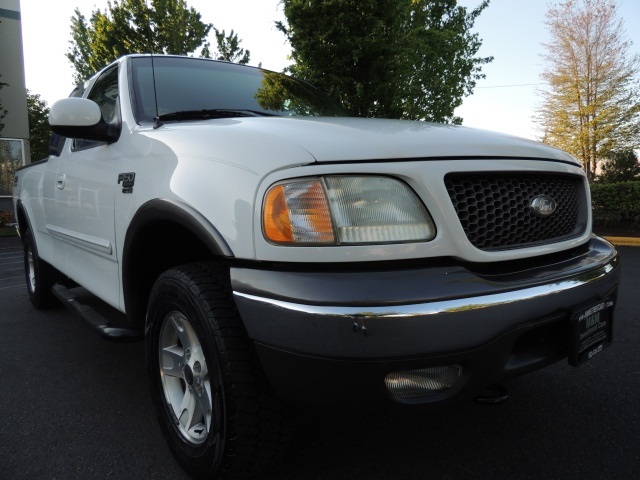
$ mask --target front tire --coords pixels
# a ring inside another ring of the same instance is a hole
[[[288,444],[291,428],[286,407],[274,397],[259,364],[252,342],[248,338],[232,298],[227,267],[214,263],[175,267],[162,274],[152,288],[147,317],[146,352],[154,405],[165,438],[176,460],[185,471],[197,478],[245,478],[266,468]]]

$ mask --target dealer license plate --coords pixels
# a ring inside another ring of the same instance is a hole
[[[589,360],[600,353],[610,345],[612,340],[612,329],[614,300],[610,299],[605,299],[576,312],[572,317],[572,343],[569,358],[570,365],[578,366]]]

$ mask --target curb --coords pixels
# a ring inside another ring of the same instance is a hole
[[[621,237],[605,236],[604,238],[611,243],[617,246],[640,246],[640,238],[632,237]]]

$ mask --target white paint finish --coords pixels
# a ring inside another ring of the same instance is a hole
[[[111,255],[113,251],[113,247],[111,242],[107,240],[90,236],[52,225],[46,225],[46,230],[53,236],[57,237],[91,252],[107,255]]]
[[[156,131],[156,138],[161,138],[173,147],[178,148],[185,154],[200,156],[210,156],[262,174],[275,168],[282,168],[291,164],[306,164],[309,160],[301,156],[295,161],[283,164],[282,150],[293,153],[305,151],[318,162],[328,162],[412,159],[468,157],[473,158],[492,157],[543,158],[570,162],[578,165],[577,161],[563,151],[529,140],[502,134],[463,127],[422,122],[355,118],[294,117],[251,117],[193,122],[169,123]]]
[[[490,252],[477,249],[468,240],[462,228],[443,181],[445,174],[453,172],[546,172],[569,173],[582,176],[586,184],[586,178],[579,168],[563,163],[538,160],[484,159],[483,161],[472,160],[404,161],[367,163],[314,165],[281,171],[268,176],[260,186],[254,213],[254,222],[256,249],[256,257],[261,260],[291,262],[334,262],[383,261],[416,258],[452,257],[471,262],[496,262],[547,254],[574,247],[587,241],[590,236],[591,224],[590,211],[587,233],[578,238],[563,242],[534,247]],[[351,246],[279,246],[268,243],[261,232],[261,202],[270,185],[288,178],[322,175],[327,174],[376,174],[394,176],[406,182],[420,197],[431,215],[437,230],[436,236],[431,242],[393,245]]]
[[[257,132],[271,135],[284,141],[293,143],[307,150],[320,162],[350,161],[388,159],[463,157],[508,157],[545,158],[578,163],[573,157],[562,151],[534,141],[508,135],[458,126],[421,122],[359,118],[285,117],[269,118],[242,118],[235,121],[235,127],[248,133]]]
[[[99,123],[102,117],[99,106],[93,101],[83,98],[75,98],[71,97],[56,101],[51,107],[48,119],[50,125],[55,126],[74,126],[87,127],[95,125]]]
[[[452,257],[474,262],[494,262],[546,254],[567,249],[587,241],[589,235],[557,244],[497,252],[481,252],[467,241],[442,180],[448,172],[492,171],[582,173],[574,159],[565,153],[528,140],[460,127],[414,122],[366,119],[282,117],[242,118],[166,123],[156,130],[150,125],[136,125],[132,111],[125,59],[119,74],[122,132],[118,142],[72,153],[69,140],[60,159],[52,157],[46,165],[27,168],[15,193],[21,197],[35,226],[42,257],[114,306],[124,309],[120,278],[124,242],[129,224],[141,205],[153,199],[165,199],[199,211],[223,237],[237,258],[290,262],[356,262],[421,258]],[[373,174],[394,176],[406,182],[425,203],[437,227],[437,236],[430,242],[384,245],[323,247],[288,247],[271,245],[261,236],[261,203],[267,188],[279,180],[327,174]],[[84,102],[63,102],[71,111],[60,113],[66,122],[85,124],[93,119],[95,104]],[[136,174],[133,193],[123,193],[117,175],[132,172]],[[66,175],[64,189],[57,191],[55,182],[60,174]],[[45,228],[48,223],[57,234],[54,238]]]

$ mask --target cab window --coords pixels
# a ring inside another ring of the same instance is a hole
[[[118,103],[118,64],[103,72],[96,80],[93,84],[86,98],[95,102],[99,107],[101,111],[103,120],[108,123],[114,120]],[[90,140],[75,139],[73,145],[73,151],[83,150],[104,144],[104,142],[98,142]]]
[[[115,115],[115,111],[118,95],[118,69],[116,65],[103,73],[96,81],[91,89],[87,98],[97,103],[100,108],[104,121],[108,123],[112,121]]]

